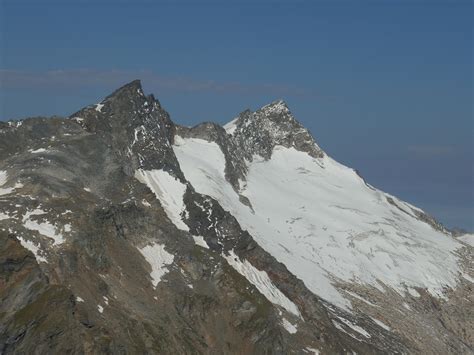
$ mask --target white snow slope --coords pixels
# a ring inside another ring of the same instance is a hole
[[[218,145],[201,139],[183,138],[176,136],[174,150],[186,179],[193,185],[197,192],[208,195],[218,200],[222,206],[236,217],[243,229],[247,230],[263,248],[281,262],[313,292],[332,303],[350,310],[351,304],[336,287],[337,281],[353,282],[373,286],[384,292],[384,287],[390,287],[403,296],[411,292],[413,287],[425,288],[433,295],[443,298],[443,287],[454,287],[459,277],[458,261],[454,251],[462,245],[449,236],[435,230],[429,225],[415,218],[412,210],[416,208],[367,185],[354,171],[325,156],[317,160],[295,149],[276,146],[270,160],[266,161],[256,155],[248,165],[247,181],[241,184],[241,194],[248,198],[255,212],[240,202],[238,195],[224,178],[225,158]],[[386,197],[392,197],[398,208],[388,202]]]
[[[474,234],[465,234],[459,237],[458,238],[458,239],[471,246],[474,247]]]
[[[298,307],[291,301],[274,285],[266,272],[257,269],[250,263],[246,259],[243,263],[232,250],[228,256],[224,256],[229,264],[255,286],[260,292],[263,295],[271,302],[280,306],[297,316],[301,317]]]
[[[183,200],[183,196],[186,190],[186,186],[177,179],[165,171],[163,170],[153,170],[149,171],[143,170],[137,170],[135,173],[135,177],[141,182],[147,185],[153,192],[162,205],[169,219],[181,230],[190,230],[184,222],[183,222],[180,214],[186,209]]]

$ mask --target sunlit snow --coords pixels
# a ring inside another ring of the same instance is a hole
[[[370,306],[375,307],[380,307],[372,303],[358,295],[352,292],[345,290],[343,291],[348,294],[354,298],[355,298],[365,303]]]
[[[465,234],[459,237],[458,238],[458,239],[471,246],[474,247],[474,234]]]
[[[31,211],[27,211],[23,218],[23,224],[25,228],[32,230],[37,231],[42,235],[47,237],[53,239],[53,244],[56,245],[62,244],[65,241],[61,233],[57,232],[55,226],[46,220],[40,222],[36,219],[30,218],[33,216],[43,215],[48,213],[40,209],[36,209]]]
[[[342,317],[338,316],[336,317],[344,324],[351,329],[367,338],[371,338],[371,336],[366,330],[361,327]],[[355,337],[350,333],[345,330],[341,325],[342,324],[338,322],[334,320],[333,319],[333,324],[334,324],[336,328],[345,332],[345,333],[350,335],[356,339],[358,339],[359,338]]]
[[[282,324],[285,329],[291,334],[295,334],[297,331],[297,326],[296,326],[291,323],[285,318],[282,319]]]
[[[236,129],[237,127],[236,123],[238,119],[239,118],[235,118],[235,119],[229,122],[225,125],[223,127],[226,131],[228,134],[232,135]]]
[[[168,267],[174,261],[174,256],[166,251],[163,245],[156,243],[152,245],[148,245],[143,248],[139,249],[139,250],[146,260],[150,265],[152,269],[150,275],[152,279],[152,283],[155,288],[162,278],[168,271],[167,265]]]
[[[195,244],[204,248],[209,249],[209,247],[208,245],[202,236],[192,236],[195,243]]]
[[[7,181],[8,176],[6,171],[0,170],[0,187],[4,185]]]
[[[392,330],[391,329],[390,327],[381,321],[375,318],[371,317],[372,320],[378,325],[384,329],[388,331]]]
[[[43,257],[39,254],[40,249],[33,241],[27,240],[19,236],[17,236],[17,237],[20,242],[22,246],[33,253],[35,257],[38,262],[47,262],[47,259]]]
[[[168,217],[179,229],[187,231],[189,230],[188,226],[183,222],[180,215],[186,209],[183,200],[183,196],[186,190],[186,185],[182,183],[177,179],[165,171],[163,170],[153,170],[149,171],[143,170],[137,170],[135,173],[135,177],[141,182],[147,185],[155,195],[162,205]]]
[[[266,297],[271,302],[282,307],[294,315],[301,316],[297,306],[282,293],[272,282],[268,275],[265,271],[256,269],[253,265],[246,260],[242,261],[239,258],[232,250],[229,255],[224,256],[228,263],[258,289],[260,293]]]
[[[29,150],[29,152],[34,154],[46,152],[47,150],[44,148],[38,148],[40,149],[33,150]]]
[[[250,164],[246,183],[240,193],[249,199],[254,211],[241,203],[238,195],[224,177],[225,160],[218,144],[199,139],[184,139],[176,136],[174,150],[186,178],[198,192],[216,198],[223,207],[235,216],[243,228],[248,230],[259,244],[306,284],[310,290],[336,305],[350,309],[352,305],[336,287],[337,280],[371,285],[383,291],[382,284],[404,295],[413,287],[427,288],[432,295],[443,297],[443,286],[454,287],[459,276],[457,258],[454,251],[462,245],[449,236],[433,229],[430,225],[415,218],[410,205],[369,186],[352,170],[327,157],[315,159],[292,148],[275,147],[271,160],[266,161],[256,155]],[[397,206],[393,206],[387,200],[388,196],[392,198]]]
[[[0,170],[0,196],[9,194],[13,192],[14,191],[16,187],[21,187],[20,185],[16,185],[15,187],[7,187],[3,188],[3,187],[6,183],[8,179],[8,175],[6,171],[4,171]]]

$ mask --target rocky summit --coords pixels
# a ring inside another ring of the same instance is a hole
[[[284,101],[276,101],[253,112],[248,109],[224,126],[206,122],[191,128],[175,124],[156,98],[145,95],[139,81],[132,81],[97,103],[66,117],[38,117],[0,123],[0,353],[5,354],[462,354],[474,353],[474,235],[452,233],[425,212],[370,185],[357,172],[336,162],[318,146],[310,132],[297,121]]]

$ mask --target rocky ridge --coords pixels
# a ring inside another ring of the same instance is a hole
[[[225,127],[208,122],[189,129],[175,124],[154,96],[145,96],[138,80],[119,89],[99,103],[85,108],[67,118],[33,118],[15,122],[0,123],[0,267],[0,298],[0,352],[5,353],[44,353],[48,352],[99,353],[266,353],[270,354],[305,353],[467,353],[472,351],[473,318],[464,310],[472,308],[472,248],[465,244],[461,251],[466,279],[449,291],[448,301],[440,300],[419,288],[419,297],[404,298],[388,289],[383,292],[364,285],[339,281],[339,287],[356,296],[350,296],[354,307],[352,311],[336,306],[313,292],[280,261],[260,244],[219,199],[199,192],[187,178],[176,155],[176,146],[180,140],[193,139],[217,144],[225,159],[224,176],[242,204],[253,211],[252,202],[244,192],[251,162],[257,159],[270,160],[276,148],[281,146],[306,153],[315,160],[326,157],[308,131],[297,122],[284,102],[277,101],[255,112],[245,111]],[[385,310],[382,314],[366,303],[367,298]],[[399,316],[405,304],[410,307],[410,315]],[[432,346],[427,343],[434,335],[438,341]],[[426,216],[422,211],[412,208],[415,215]],[[386,318],[391,327],[377,320]]]

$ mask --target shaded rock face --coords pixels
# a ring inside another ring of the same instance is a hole
[[[321,157],[325,154],[317,145],[308,130],[301,125],[293,116],[284,101],[278,100],[254,112],[248,110],[243,112],[228,126],[228,130],[235,139],[238,145],[245,154],[247,159],[252,159],[253,155],[258,155],[266,159],[270,159],[274,147],[278,145],[286,147],[293,147],[300,151],[306,152],[311,156],[315,158]]]
[[[191,128],[175,125],[157,100],[144,94],[139,81],[134,81],[117,90],[98,104],[89,106],[66,118],[34,118],[0,124],[0,353],[159,353],[200,354],[423,353],[466,353],[472,350],[472,317],[459,309],[472,309],[472,284],[467,281],[453,292],[449,302],[439,301],[421,290],[422,297],[410,300],[415,316],[408,322],[399,315],[386,313],[394,331],[373,322],[371,310],[364,301],[353,312],[337,307],[313,292],[283,264],[256,242],[251,230],[246,231],[219,200],[198,192],[186,179],[172,146],[178,139],[197,139],[217,144],[225,159],[225,179],[238,195],[248,176],[248,162],[258,157],[269,161],[276,146],[293,148],[317,159],[325,155],[305,128],[298,123],[283,102],[275,102],[255,112],[246,111],[224,128],[208,122]],[[381,304],[402,300],[379,292],[369,294]],[[428,345],[432,334],[444,336],[435,349]],[[468,266],[473,251],[465,246],[463,259]],[[417,331],[415,336],[407,336],[426,319],[426,329]],[[251,201],[240,195],[243,204],[252,209]],[[347,290],[354,290],[355,285],[345,284]],[[359,295],[367,291],[360,284]]]

